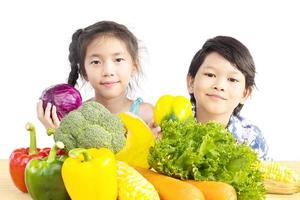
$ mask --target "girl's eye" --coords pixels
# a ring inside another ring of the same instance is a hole
[[[99,60],[94,60],[90,62],[92,63],[91,64],[97,65],[101,63],[100,62]]]
[[[231,82],[239,82],[237,79],[233,78],[232,78],[227,79]]]
[[[126,60],[123,58],[116,58],[115,60],[116,62],[120,62]]]
[[[216,75],[212,73],[204,73],[205,76],[210,77],[216,77]]]

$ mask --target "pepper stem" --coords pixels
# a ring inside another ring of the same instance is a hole
[[[88,149],[81,148],[78,148],[70,150],[68,154],[70,156],[68,157],[77,158],[81,155],[83,155],[85,163],[86,162],[92,160],[91,154],[90,156],[87,150]]]
[[[29,155],[33,155],[38,153],[36,145],[36,132],[35,127],[32,123],[28,122],[29,123],[26,123],[25,127],[28,132],[29,130],[30,136],[30,144],[29,149],[30,147],[29,151]]]
[[[55,162],[55,160],[57,156],[57,151],[58,149],[62,149],[64,148],[64,144],[62,142],[58,141],[54,144],[54,145],[50,151],[49,155],[47,159],[47,163],[52,163],[54,160]]]

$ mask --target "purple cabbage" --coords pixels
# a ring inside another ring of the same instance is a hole
[[[56,106],[57,113],[58,117],[60,120],[71,111],[78,108],[82,103],[82,98],[79,91],[72,86],[68,84],[58,84],[48,88],[43,91],[41,96],[40,98],[43,102],[43,108],[45,109],[46,107],[48,102]]]

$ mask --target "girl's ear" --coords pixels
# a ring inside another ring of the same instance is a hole
[[[88,77],[86,73],[82,73],[82,76],[86,82],[90,81],[88,79]]]
[[[246,100],[247,100],[250,95],[251,97],[252,89],[250,86],[247,90],[246,88],[245,91],[244,91],[242,99],[241,98],[240,104],[244,104]]]
[[[137,74],[138,72],[138,65],[135,63],[137,62],[133,63],[133,66],[131,76],[133,76]]]
[[[84,79],[87,83],[89,81],[87,76],[83,76]]]
[[[193,94],[194,92],[194,78],[191,77],[191,75],[187,75],[187,87],[189,94]]]
[[[80,77],[80,73],[81,74],[83,78],[87,83],[89,81],[86,73],[85,69],[83,70],[80,66],[80,64],[78,64],[78,69],[79,73],[78,71]]]

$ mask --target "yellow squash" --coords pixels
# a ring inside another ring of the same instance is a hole
[[[104,148],[97,149],[93,148],[91,149],[85,149],[80,148],[69,151],[69,157],[65,161],[62,168],[62,175],[65,186],[72,200],[84,200],[82,199],[91,200],[103,199],[108,200],[116,200],[117,196],[117,170],[115,157],[113,153],[108,149]]]
[[[120,113],[119,115],[125,125],[125,127],[127,130],[127,138],[125,147],[121,151],[116,154],[116,159],[127,163],[133,166],[137,166],[147,168],[149,167],[147,159],[149,154],[149,148],[155,144],[155,138],[151,130],[142,119],[130,113]]]

